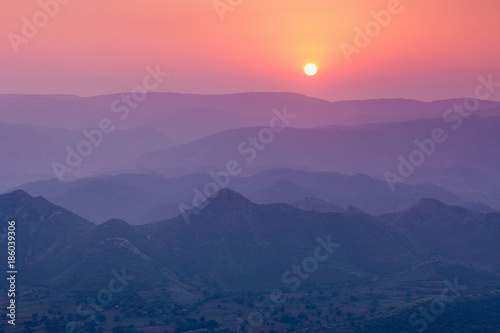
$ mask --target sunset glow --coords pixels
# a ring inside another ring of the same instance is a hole
[[[1,332],[27,332],[178,332],[235,333],[239,332],[394,333],[413,331],[432,333],[500,332],[500,154],[500,82],[500,0],[80,0],[1,1],[0,17],[0,159],[0,246],[4,263],[4,296]]]
[[[25,19],[31,22],[41,8],[38,1],[6,1],[2,4],[5,14],[0,23],[0,32],[5,37],[0,40],[0,90],[5,93],[61,93],[91,95],[125,91],[134,85],[146,67],[159,64],[163,70],[171,72],[171,77],[160,90],[188,93],[227,93],[251,91],[292,91],[330,100],[371,98],[379,96],[413,98],[427,100],[468,95],[478,76],[500,71],[500,44],[490,38],[492,31],[500,31],[500,21],[495,17],[500,10],[500,2],[493,0],[486,0],[474,7],[466,0],[420,1],[391,1],[385,0],[363,1],[317,1],[313,3],[291,0],[284,6],[282,0],[250,1],[215,11],[212,1],[192,0],[154,1],[114,0],[104,1],[91,0],[87,1],[61,1],[58,12],[43,25],[43,16],[35,17],[41,26],[34,28],[38,31],[24,41],[13,40],[11,33],[23,37]],[[313,59],[321,71],[321,80],[315,79],[315,89],[302,73],[297,76],[297,69],[305,66],[304,59]],[[382,14],[388,9],[395,13],[389,19]],[[350,63],[346,59],[345,51],[349,54]],[[19,53],[14,52],[13,42]]]

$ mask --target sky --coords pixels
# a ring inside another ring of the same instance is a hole
[[[86,96],[128,91],[141,82],[147,67],[158,67],[171,74],[156,90],[166,92],[220,94],[253,91],[281,91],[294,92],[330,100],[385,98],[406,98],[424,100],[463,97],[473,94],[478,75],[492,75],[500,79],[500,46],[498,34],[500,30],[500,0],[348,0],[70,0],[10,1],[2,0],[0,6],[0,93],[71,94]],[[306,76],[302,68],[310,61],[319,66],[316,76]],[[380,24],[375,19],[374,13],[379,13]],[[49,15],[42,12],[42,7],[48,8]],[[28,26],[36,23],[35,30],[30,30]]]

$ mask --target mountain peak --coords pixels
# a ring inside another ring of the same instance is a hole
[[[221,205],[225,207],[232,206],[238,206],[245,205],[243,206],[254,205],[251,201],[239,193],[233,190],[227,188],[223,188],[215,194],[208,199],[210,205]]]
[[[411,207],[409,211],[415,213],[427,215],[431,215],[435,214],[440,211],[446,211],[463,214],[464,214],[470,211],[466,209],[458,206],[451,206],[444,203],[438,200],[430,198],[424,198],[419,200],[415,205]]]
[[[370,215],[366,213],[366,212],[359,208],[355,206],[353,206],[349,204],[341,211],[345,214],[362,215]]]
[[[224,215],[237,214],[242,212],[246,212],[259,205],[253,203],[245,197],[239,193],[229,189],[223,188],[214,194],[197,206],[195,206],[191,212],[187,216],[194,212],[196,219],[203,218],[200,216],[214,216],[218,217]],[[182,214],[177,217],[185,218],[187,218]]]
[[[411,207],[411,210],[430,209],[434,209],[438,208],[440,209],[449,207],[440,201],[432,198],[421,198],[416,204]]]
[[[0,195],[0,199],[7,205],[12,205],[17,206],[27,204],[31,205],[34,207],[47,207],[49,206],[58,207],[41,196],[32,196],[23,190],[18,189],[11,192]]]
[[[12,198],[13,199],[20,200],[33,198],[33,197],[23,190],[18,189],[18,190],[11,191],[13,192],[3,194],[3,196]]]

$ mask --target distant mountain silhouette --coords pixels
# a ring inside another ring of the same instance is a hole
[[[0,123],[0,140],[1,144],[0,165],[0,190],[4,191],[15,186],[32,181],[56,177],[52,163],[57,162],[68,167],[66,159],[68,155],[67,145],[76,152],[78,143],[85,140],[89,142],[86,136],[80,132],[66,129],[41,127]],[[63,179],[71,179],[124,169],[143,153],[172,146],[172,143],[161,134],[153,130],[145,128],[135,128],[130,130],[117,131],[103,135],[101,142],[98,146],[93,145],[92,151],[86,156],[82,156],[81,164],[72,171],[63,173]]]
[[[43,181],[26,184],[19,187],[33,195],[42,195],[57,204],[67,208],[92,221],[100,223],[113,218],[124,219],[134,224],[142,224],[173,217],[179,214],[179,204],[183,203],[192,206],[195,188],[201,189],[213,180],[208,174],[195,174],[169,179],[157,174],[125,174],[83,179],[72,182],[60,182],[56,180]],[[277,203],[284,202],[291,203],[313,196],[343,208],[350,204],[372,214],[378,214],[398,211],[408,208],[423,197],[432,197],[448,203],[456,203],[460,200],[452,193],[433,185],[401,185],[396,193],[392,193],[385,182],[362,175],[344,175],[330,172],[312,173],[287,169],[274,169],[249,177],[233,177],[229,186],[257,203]]]
[[[120,113],[112,113],[113,101],[121,98],[121,94],[116,94],[88,97],[80,97],[72,95],[0,95],[0,119],[5,122],[66,128],[77,130],[87,127],[95,127],[103,117],[110,118],[116,121],[120,129],[142,126],[156,129],[177,143],[182,143],[198,139],[225,130],[253,126],[267,126],[272,116],[271,109],[276,108],[281,109],[286,105],[290,113],[297,115],[292,127],[306,128],[330,125],[354,125],[366,123],[380,123],[404,121],[425,118],[441,118],[444,112],[456,103],[463,103],[460,99],[425,102],[403,99],[387,99],[331,102],[294,93],[255,92],[219,95],[206,95],[167,93],[151,93],[129,113],[124,121],[119,120]],[[482,100],[478,114],[485,111],[485,115],[498,115],[500,102]]]
[[[454,130],[442,119],[423,119],[400,123],[363,125],[348,127],[340,127],[317,129],[303,129],[289,128],[275,135],[274,140],[259,151],[255,150],[255,159],[246,161],[252,157],[249,144],[245,145],[249,137],[258,134],[261,128],[250,128],[225,131],[190,143],[151,153],[147,153],[138,160],[136,170],[140,171],[159,172],[170,177],[191,173],[224,170],[228,161],[235,160],[241,164],[243,169],[242,174],[249,175],[275,168],[289,168],[310,171],[330,171],[348,174],[362,173],[383,180],[387,171],[397,174],[401,164],[400,157],[408,161],[410,154],[419,149],[414,140],[428,140],[435,128],[446,128],[447,141],[436,145],[429,157],[421,152],[425,159],[422,165],[415,167],[407,178],[406,183],[432,184],[442,186],[457,193],[467,201],[481,202],[495,208],[500,206],[500,173],[500,160],[497,156],[496,149],[500,144],[500,138],[497,133],[500,126],[500,117],[483,118],[476,116],[469,116],[458,130]],[[242,143],[243,156],[238,153],[238,147]]]
[[[283,202],[291,202],[313,196],[327,201],[341,207],[352,205],[372,214],[380,214],[386,212],[392,212],[406,209],[422,198],[427,197],[435,198],[448,203],[457,203],[457,196],[439,187],[431,185],[401,185],[395,193],[391,192],[386,182],[361,174],[347,175],[331,172],[306,172],[288,169],[273,169],[245,178],[236,178],[231,186],[240,192],[245,194],[252,200],[258,203]]]

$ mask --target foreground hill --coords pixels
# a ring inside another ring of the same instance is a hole
[[[284,204],[256,205],[238,194],[229,190],[221,190],[217,196],[209,200],[206,207],[197,214],[191,216],[189,225],[182,216],[170,220],[144,226],[151,238],[164,246],[166,252],[177,251],[176,259],[182,264],[182,269],[192,274],[207,274],[226,287],[241,289],[250,288],[261,288],[265,286],[278,286],[282,283],[281,276],[290,266],[312,255],[315,248],[328,240],[338,245],[325,249],[325,253],[330,253],[331,259],[323,264],[320,273],[310,279],[316,283],[333,281],[342,282],[362,280],[374,275],[388,275],[391,271],[403,268],[412,260],[402,239],[388,232],[378,221],[363,213],[356,214],[320,213],[302,211]],[[318,242],[318,237],[324,240]]]
[[[446,265],[471,265],[475,269],[495,276],[499,261],[496,240],[500,233],[500,215],[496,213],[483,214],[443,204],[434,200],[423,200],[403,213],[385,215],[378,219],[355,209],[323,213],[301,210],[285,204],[256,205],[236,192],[225,189],[205,203],[206,207],[189,213],[189,224],[182,215],[172,219],[142,226],[131,226],[123,221],[111,220],[101,225],[95,225],[39,197],[34,198],[21,191],[0,196],[1,218],[4,224],[8,219],[16,219],[19,232],[19,262],[29,280],[74,288],[83,287],[95,272],[108,271],[111,263],[115,266],[126,265],[144,279],[145,286],[159,286],[164,280],[175,286],[181,281],[194,284],[213,283],[225,289],[262,289],[282,284],[282,274],[295,263],[300,262],[311,255],[317,246],[328,243],[335,243],[341,245],[324,249],[330,254],[330,259],[321,264],[323,269],[310,280],[315,283],[347,283],[368,280],[375,276],[410,281],[412,276],[431,278]],[[81,274],[92,261],[92,271]],[[150,270],[148,274],[141,273],[140,268]]]
[[[176,280],[173,270],[186,281],[197,284],[203,281],[214,283],[226,289],[263,289],[283,284],[281,276],[287,267],[312,255],[315,248],[323,244],[322,256],[332,257],[314,280],[345,282],[362,280],[374,275],[385,275],[408,265],[407,247],[400,238],[392,234],[376,220],[363,213],[351,215],[347,214],[305,212],[284,204],[258,206],[238,194],[229,190],[223,190],[214,198],[210,199],[206,208],[192,218],[192,223],[188,225],[181,216],[174,219],[134,228],[123,221],[113,220],[97,226],[39,197],[33,198],[21,191],[0,196],[1,216],[3,223],[12,218],[16,219],[19,236],[19,247],[25,249],[26,253],[19,253],[20,268],[28,278],[26,283],[46,283],[55,288],[79,289],[87,287],[93,276],[102,277],[112,267],[126,266],[150,287],[161,285],[161,281]],[[341,245],[328,246],[336,242]]]
[[[98,226],[58,206],[54,205],[41,197],[32,197],[22,191],[17,191],[0,196],[0,219],[3,225],[2,229],[6,230],[7,221],[14,220],[16,224],[16,240],[17,244],[16,265],[22,284],[26,286],[45,285],[51,290],[80,291],[93,291],[107,284],[113,275],[112,270],[120,271],[123,267],[139,281],[152,288],[158,285],[165,286],[179,285],[174,274],[149,256],[159,255],[157,245],[149,241],[147,235],[122,221],[110,221]],[[0,243],[6,247],[7,238],[2,238]],[[4,251],[1,259],[7,261]]]
[[[418,332],[423,331],[431,333],[451,332],[458,333],[494,333],[498,332],[500,325],[500,293],[488,294],[490,295],[463,297],[459,298],[450,304],[446,305],[443,313],[437,316],[432,315],[426,319],[423,315],[419,315],[421,309],[430,309],[432,300],[427,300],[406,308],[403,310],[394,314],[382,316],[379,318],[359,322],[355,324],[356,328],[344,332],[377,333],[383,333]],[[408,320],[413,314],[412,321]]]

